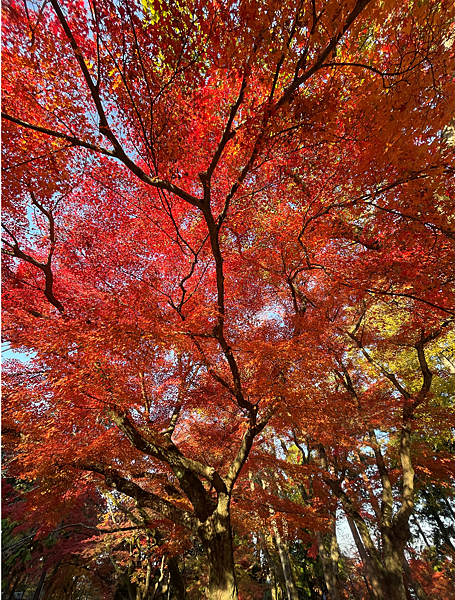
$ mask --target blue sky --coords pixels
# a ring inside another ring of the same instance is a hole
[[[13,358],[22,362],[28,362],[30,355],[22,352],[20,352],[10,349],[8,342],[2,342],[1,357],[2,363],[7,359],[13,359]]]

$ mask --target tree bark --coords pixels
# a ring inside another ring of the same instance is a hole
[[[39,600],[44,583],[47,572],[47,567],[43,568],[40,579],[36,588],[33,596],[33,600]]]
[[[61,561],[57,562],[59,563],[56,563],[51,574],[46,583],[44,587],[44,589],[43,600],[46,600],[48,597],[52,592],[52,583],[55,576],[59,568]]]
[[[269,567],[269,571],[271,583],[271,594],[272,600],[280,600],[279,597],[278,589],[276,581],[276,577],[273,570]]]
[[[209,569],[208,600],[238,600],[238,594],[235,573],[233,554],[232,533],[231,535],[229,496],[225,494],[224,498],[219,498],[218,506],[211,516],[199,527],[199,534],[206,549]]]
[[[275,549],[272,548],[273,542],[270,532],[266,535],[262,532],[260,532],[261,546],[263,552],[267,563],[271,580],[272,590],[271,589],[272,596],[272,600],[277,600],[282,598],[282,593],[286,586],[282,569],[278,560],[275,556]]]
[[[338,560],[336,556],[336,550],[334,553],[333,542],[333,534],[330,534],[330,553],[327,553],[324,543],[322,535],[320,532],[316,532],[316,536],[318,544],[319,555],[321,559],[325,583],[328,591],[330,600],[342,600],[337,585],[337,580]],[[336,537],[335,539],[335,545],[336,543]],[[336,557],[336,563],[334,562]]]
[[[17,586],[22,577],[22,573],[20,573],[15,580],[12,588],[9,595],[8,600],[13,600],[14,598],[14,594]]]
[[[371,588],[373,596],[376,600],[384,600],[384,597],[379,580],[375,572],[361,539],[354,522],[350,516],[346,515],[348,523],[364,567],[365,575]]]
[[[186,594],[185,586],[179,569],[177,556],[176,558],[175,556],[168,559],[168,567],[170,575],[170,585],[174,594],[176,600],[185,600]]]
[[[391,531],[385,528],[381,528],[382,530],[383,549],[387,590],[389,600],[407,600],[406,589],[404,583],[402,563],[403,559],[403,551],[401,545]]]
[[[298,600],[298,594],[295,585],[290,560],[289,553],[285,543],[282,540],[277,526],[275,522],[273,522],[273,528],[283,573],[286,589],[287,596],[288,600]]]

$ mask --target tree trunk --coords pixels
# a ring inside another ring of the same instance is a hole
[[[220,498],[216,509],[200,528],[199,533],[206,549],[209,569],[209,578],[207,600],[238,600],[238,594],[235,576],[229,506],[229,498],[226,494],[225,498]]]
[[[275,536],[277,548],[279,553],[281,563],[286,587],[287,596],[288,600],[298,600],[298,594],[295,585],[290,560],[288,549],[282,540],[277,526],[275,522],[273,522],[273,528]]]
[[[338,565],[334,563],[335,556],[334,556],[332,551],[333,541],[333,534],[330,534],[331,548],[330,556],[327,552],[325,548],[322,535],[320,532],[316,532],[319,554],[322,564],[325,583],[328,591],[330,600],[342,600],[337,586],[337,573]]]
[[[388,600],[407,600],[406,588],[404,583],[403,572],[403,551],[398,540],[394,539],[393,534],[382,527],[383,550],[385,569],[386,583],[387,589],[385,590]]]
[[[261,546],[268,566],[272,584],[272,600],[282,600],[282,591],[286,588],[283,572],[278,561],[273,555],[276,550],[269,548],[267,541],[272,545],[272,537],[269,533],[266,537],[262,531],[260,535],[262,543]]]
[[[276,578],[274,573],[272,569],[269,568],[269,572],[271,583],[271,596],[272,600],[281,600],[281,594],[279,594]]]
[[[168,567],[170,575],[170,586],[174,595],[176,600],[185,600],[186,594],[185,586],[179,569],[178,560],[175,556],[168,559]]]
[[[43,568],[40,579],[36,588],[33,596],[33,600],[39,600],[44,583],[47,571],[47,567]]]
[[[365,575],[371,588],[373,596],[376,600],[384,600],[384,597],[379,580],[375,572],[361,539],[354,522],[349,515],[346,515],[347,520],[352,534],[361,558],[364,567]]]
[[[15,580],[12,588],[9,595],[8,600],[13,600],[14,598],[14,594],[16,590],[18,584],[22,577],[22,573],[20,573]]]
[[[48,579],[44,588],[43,600],[46,600],[52,593],[52,583],[55,576],[59,568],[61,561],[57,562],[59,563],[56,563],[50,576]]]

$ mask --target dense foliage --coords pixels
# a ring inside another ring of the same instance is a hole
[[[222,599],[297,598],[442,599],[453,597],[453,437],[455,281],[455,196],[453,156],[455,6],[446,0],[289,0],[285,1],[152,0],[10,1],[3,3],[3,333],[11,348],[29,359],[5,361],[3,416],[5,455],[5,594],[22,590],[32,598],[197,598]],[[335,525],[341,514],[353,534],[357,555],[340,555]]]

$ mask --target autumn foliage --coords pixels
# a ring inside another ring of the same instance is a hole
[[[443,0],[397,2],[365,0],[259,1],[142,0],[37,3],[9,1],[3,4],[3,332],[12,350],[28,354],[27,361],[5,360],[3,419],[6,475],[12,488],[7,516],[41,540],[65,528],[43,579],[55,594],[90,564],[100,566],[99,593],[156,599],[170,587],[175,597],[256,598],[285,589],[288,600],[304,597],[296,582],[300,557],[319,558],[319,593],[324,588],[332,600],[349,597],[348,578],[341,578],[334,525],[338,508],[347,516],[361,560],[352,567],[352,589],[376,599],[404,600],[408,594],[441,600],[453,577],[447,562],[435,577],[424,554],[409,560],[410,524],[420,489],[435,485],[450,497],[453,480],[453,362],[455,198],[453,155],[455,6]],[[186,556],[192,571],[182,579],[178,563]],[[80,557],[69,571],[61,568],[69,555]]]

